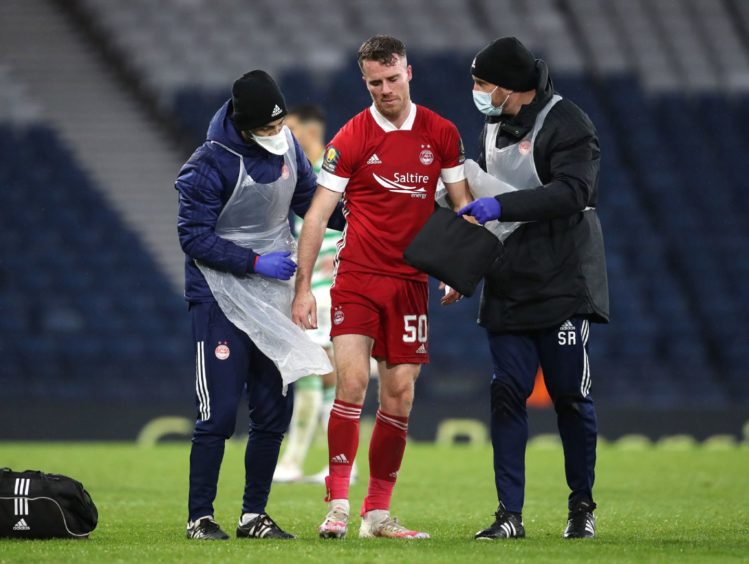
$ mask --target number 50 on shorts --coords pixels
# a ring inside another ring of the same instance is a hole
[[[427,341],[428,337],[428,328],[427,315],[424,314],[420,315],[403,315],[404,327],[403,342],[410,343],[418,342],[423,343]]]

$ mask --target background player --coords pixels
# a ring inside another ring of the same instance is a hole
[[[341,538],[346,534],[349,516],[349,477],[358,446],[359,421],[369,376],[369,356],[378,360],[380,380],[379,406],[369,450],[370,472],[368,492],[363,504],[360,537],[429,538],[428,534],[408,529],[389,516],[390,501],[405,449],[408,420],[414,394],[414,384],[422,364],[428,362],[427,276],[403,262],[403,251],[432,213],[437,181],[441,176],[456,207],[469,200],[464,176],[462,143],[455,125],[429,110],[411,103],[409,87],[413,69],[407,64],[405,44],[390,36],[375,36],[366,41],[358,51],[359,66],[374,104],[347,122],[327,147],[315,197],[305,220],[299,245],[299,270],[291,319],[305,328],[317,327],[315,296],[311,293],[312,268],[323,238],[326,223],[342,195],[347,223],[339,248],[331,297],[334,346],[338,376],[334,406],[331,413],[328,434],[330,474],[327,479],[329,511],[319,530],[323,538]]]
[[[304,377],[295,383],[294,411],[286,439],[285,449],[274,474],[274,482],[292,482],[301,481],[303,477],[303,465],[319,421],[327,434],[328,421],[335,396],[336,375],[334,371],[325,375]],[[333,351],[330,336],[330,290],[333,279],[333,266],[337,242],[340,238],[340,232],[327,229],[323,238],[320,254],[313,269],[311,287],[319,307],[318,327],[307,332],[314,342],[324,347],[333,364]],[[316,105],[306,104],[290,108],[285,123],[293,133],[311,164],[316,175],[320,173],[324,153],[325,113]],[[304,480],[323,483],[328,471],[327,465],[322,471]],[[303,219],[295,215],[294,223],[297,236],[301,233]],[[356,469],[354,465],[351,480],[355,481]]]

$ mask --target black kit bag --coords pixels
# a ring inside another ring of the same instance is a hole
[[[65,538],[85,539],[96,527],[98,520],[98,511],[90,496],[81,483],[64,475],[51,474],[30,470],[15,472],[8,468],[1,468],[0,473],[0,537],[36,539]]]
[[[404,252],[404,259],[409,264],[445,283],[467,297],[472,296],[478,284],[495,261],[501,258],[503,246],[496,236],[483,227],[467,221],[449,209],[438,207]]]

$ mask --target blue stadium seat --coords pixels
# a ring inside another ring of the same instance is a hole
[[[4,150],[0,176],[10,182],[9,199],[11,206],[0,211],[3,227],[0,231],[0,288],[0,348],[5,360],[0,380],[10,380],[13,397],[77,398],[124,389],[134,398],[169,398],[175,395],[192,396],[191,386],[174,386],[176,378],[193,373],[188,321],[183,309],[176,314],[182,303],[134,236],[104,201],[52,129],[40,126],[19,128],[0,125],[0,147]],[[158,385],[158,392],[148,385],[157,369],[172,385],[170,390]],[[107,380],[103,375],[111,373],[119,379],[115,382]],[[161,342],[160,346],[146,346],[151,342]],[[143,370],[142,365],[159,367]]]

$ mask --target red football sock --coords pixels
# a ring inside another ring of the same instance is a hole
[[[327,501],[334,499],[348,499],[349,486],[352,467],[358,447],[359,437],[359,423],[362,406],[346,402],[336,399],[331,410],[328,426],[329,466],[329,475],[326,480],[327,490]]]
[[[368,490],[362,509],[362,514],[375,509],[389,510],[392,494],[405,450],[408,424],[408,417],[390,415],[378,410],[369,449],[370,475]]]

